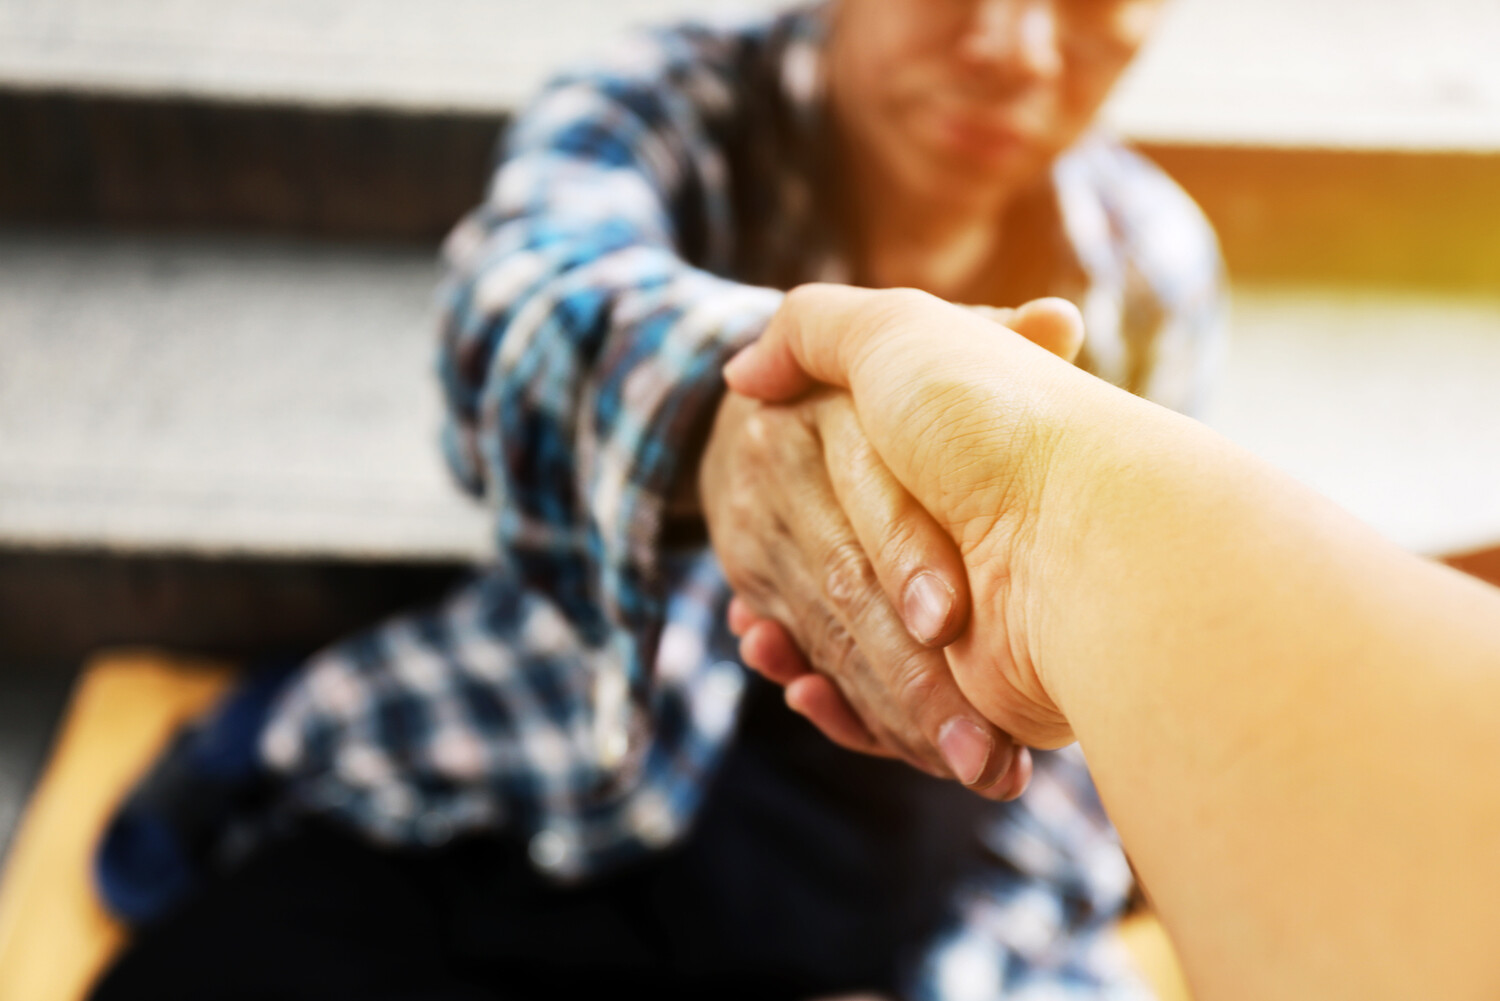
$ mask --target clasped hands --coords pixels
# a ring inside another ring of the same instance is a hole
[[[732,390],[722,403],[699,467],[699,497],[713,544],[735,595],[728,614],[746,664],[785,688],[786,702],[842,747],[904,761],[934,776],[953,778],[990,799],[1010,799],[1024,791],[1032,767],[1026,743],[1044,747],[1066,742],[1065,731],[1042,700],[1019,711],[1008,694],[999,713],[991,702],[996,679],[961,660],[996,614],[1014,618],[1003,562],[974,567],[976,555],[993,556],[996,540],[1027,520],[1005,501],[1006,485],[979,469],[954,468],[950,458],[965,436],[1003,430],[973,425],[986,408],[969,406],[973,379],[932,369],[946,358],[960,367],[967,352],[993,353],[1022,338],[1070,361],[1082,342],[1081,320],[1070,303],[1044,299],[1015,311],[965,309],[907,290],[876,292],[837,286],[806,286],[790,293],[762,340],[725,369]],[[1004,674],[1026,691],[1030,659],[1018,650]],[[873,390],[849,392],[851,365]],[[929,350],[933,337],[953,341],[936,356]],[[930,426],[935,412],[952,418]]]

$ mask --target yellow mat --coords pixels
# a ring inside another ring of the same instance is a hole
[[[1161,1001],[1191,1001],[1191,997],[1173,947],[1159,921],[1151,913],[1140,913],[1126,919],[1119,930],[1120,937],[1144,978],[1154,990]]]
[[[225,666],[139,651],[98,656],[81,671],[46,769],[25,812],[0,882],[0,1001],[78,1001],[124,941],[124,930],[104,912],[92,890],[90,859],[109,814],[136,778],[147,768],[179,723],[201,712],[223,691],[232,674]]]

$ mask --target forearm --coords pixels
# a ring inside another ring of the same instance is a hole
[[[581,613],[600,604],[613,625],[654,633],[655,600],[644,616],[632,596],[660,577],[657,555],[674,485],[693,482],[691,471],[678,468],[696,428],[710,420],[723,387],[717,371],[725,356],[760,330],[779,302],[777,293],[720,278],[724,264],[687,256],[684,233],[722,212],[727,180],[700,176],[704,164],[718,164],[716,143],[680,86],[680,67],[695,59],[678,41],[642,39],[627,66],[604,65],[558,78],[522,111],[509,129],[485,200],[448,239],[441,363],[449,413],[448,454],[464,485],[485,495],[499,514],[496,541],[525,568],[541,564],[535,583]],[[561,573],[554,564],[564,558],[575,565]]]
[[[1194,424],[1142,404],[1101,398],[1096,425],[1112,429],[1085,448],[1059,448],[1057,479],[1092,484],[1084,504],[1058,504],[1073,513],[1042,528],[1044,575],[1030,589],[1047,601],[1035,643],[1047,686],[1085,749],[1110,812],[1203,998],[1493,996],[1498,974],[1488,933],[1500,927],[1499,789],[1493,764],[1500,761],[1500,594],[1402,552],[1319,497]]]
[[[1202,998],[1475,998],[1500,995],[1500,968],[1490,941],[1500,929],[1500,726],[1500,593],[1402,552],[1326,502],[1199,425],[1094,380],[927,297],[824,286],[795,291],[757,346],[726,372],[735,390],[771,400],[793,397],[813,379],[849,387],[871,440],[891,469],[960,544],[975,599],[971,628],[947,653],[954,675],[977,708],[1021,739],[1047,746],[1078,737],[1106,802]]]

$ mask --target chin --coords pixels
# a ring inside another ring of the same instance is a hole
[[[989,210],[1004,202],[1034,179],[1039,173],[1035,159],[1017,157],[1014,161],[1002,164],[982,163],[961,159],[948,159],[928,166],[914,187],[928,201],[957,209]]]

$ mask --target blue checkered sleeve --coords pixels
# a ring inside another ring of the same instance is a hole
[[[580,876],[677,836],[691,817],[732,726],[743,676],[714,637],[726,595],[715,562],[705,549],[666,558],[661,534],[674,481],[693,465],[688,448],[720,399],[722,361],[759,332],[780,301],[780,293],[724,279],[707,269],[729,252],[727,166],[706,135],[702,109],[713,105],[714,76],[682,34],[639,35],[608,67],[557,79],[511,125],[484,203],[457,227],[444,248],[450,272],[442,291],[440,373],[450,415],[445,448],[460,482],[485,499],[495,519],[498,562],[475,584],[431,613],[402,618],[316,655],[283,698],[262,740],[262,757],[285,778],[294,808],[339,815],[377,839],[401,843],[441,841],[456,831],[506,824],[532,834],[539,865],[562,877]],[[718,233],[689,255],[693,231]]]
[[[690,52],[677,52],[666,36],[639,39],[636,68],[560,79],[513,124],[485,203],[458,227],[446,246],[452,275],[443,292],[442,376],[452,418],[446,435],[449,460],[464,483],[485,496],[495,515],[499,548],[525,581],[552,595],[573,625],[599,642],[610,634],[651,638],[660,622],[663,595],[657,554],[666,498],[690,458],[682,445],[711,414],[722,390],[718,370],[731,353],[759,332],[779,302],[779,293],[726,280],[684,260],[685,230],[725,231],[716,221],[727,212],[722,154],[704,133],[698,102],[660,84]],[[626,650],[628,676],[636,686],[643,680],[650,650]]]

